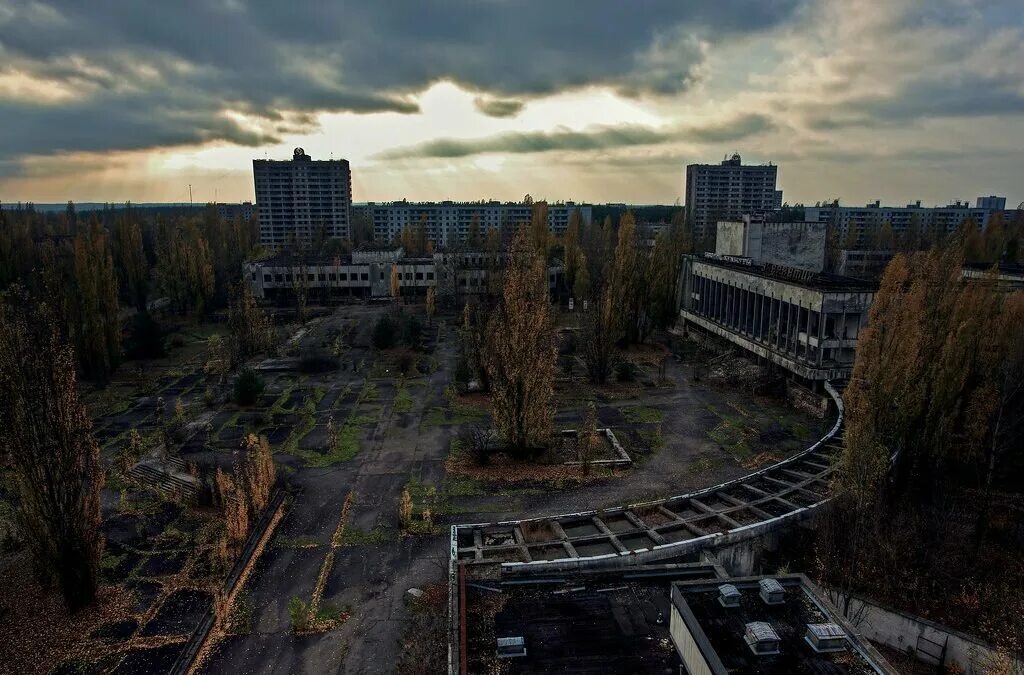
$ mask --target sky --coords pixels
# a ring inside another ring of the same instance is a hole
[[[215,0],[53,1],[0,0],[0,201],[174,202],[195,202],[252,200],[252,158],[288,159],[298,146],[316,159],[343,158],[350,160],[355,201],[542,198],[552,200],[670,204],[682,199],[685,164],[716,162],[737,151],[747,163],[776,162],[787,203],[840,199],[842,203],[939,204],[991,194],[1006,196],[1011,207],[1024,199],[1024,16],[1019,0],[372,0],[322,2]]]

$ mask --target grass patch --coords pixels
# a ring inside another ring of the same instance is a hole
[[[346,423],[338,432],[336,445],[325,454],[303,451],[302,456],[308,467],[324,467],[351,460],[361,451],[359,427]]]
[[[620,409],[621,413],[627,422],[636,423],[661,423],[664,419],[664,412],[656,408],[641,406],[628,406]]]
[[[237,635],[243,635],[252,632],[253,621],[254,605],[251,595],[246,591],[243,590],[235,601],[228,624],[228,630],[230,634]]]
[[[425,415],[422,422],[422,426],[458,425],[478,422],[484,419],[488,413],[485,409],[463,404],[454,404],[448,408],[432,407]]]
[[[445,424],[445,409],[440,407],[434,406],[424,416],[422,420],[422,426],[439,426]]]
[[[695,473],[700,474],[708,473],[714,470],[719,466],[719,462],[712,458],[705,456],[701,456],[690,463],[690,470]]]
[[[465,497],[481,495],[485,492],[481,482],[471,478],[466,477],[450,476],[445,480],[445,491],[449,496],[456,497]]]
[[[344,621],[350,613],[346,606],[339,606],[331,603],[327,603],[319,606],[317,610],[315,618],[317,622],[331,622],[331,623]]]
[[[293,381],[284,388],[278,398],[271,407],[270,412],[271,415],[278,414],[283,414],[294,411],[294,408],[286,408],[285,405],[298,383]]]
[[[125,384],[110,383],[106,388],[93,390],[83,397],[88,412],[91,418],[95,419],[101,417],[119,414],[128,410],[136,399],[137,395],[135,387]]]
[[[347,546],[372,545],[385,543],[389,538],[387,532],[383,529],[378,527],[367,532],[350,526],[346,527],[342,537],[341,544]]]
[[[285,453],[302,456],[302,452],[298,446],[299,440],[311,431],[316,424],[316,408],[319,402],[324,396],[326,392],[323,388],[317,387],[310,396],[305,399],[302,410],[302,417],[300,423],[295,426],[282,448]]]
[[[394,400],[394,412],[399,413],[407,413],[412,411],[414,404],[414,400],[407,387],[403,384],[400,384]]]
[[[642,430],[638,432],[641,442],[647,447],[649,451],[654,452],[662,450],[665,446],[665,442],[660,425],[652,430]]]

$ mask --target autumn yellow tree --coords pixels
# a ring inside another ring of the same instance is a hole
[[[427,287],[425,302],[425,311],[428,321],[429,326],[432,322],[432,317],[434,316],[436,309],[436,290],[434,286]]]
[[[563,239],[565,275],[566,284],[575,297],[582,299],[576,288],[576,280],[585,262],[581,244],[581,216],[578,209],[574,209],[571,214],[568,226]]]
[[[546,259],[549,248],[550,236],[548,217],[548,204],[544,201],[537,201],[532,204],[531,210],[530,233],[532,242],[541,257]]]
[[[397,300],[401,297],[401,286],[400,273],[397,264],[392,264],[389,280],[389,288],[391,296]]]
[[[273,349],[276,338],[271,321],[265,312],[256,305],[255,299],[248,284],[243,281],[238,284],[229,307],[228,320],[228,327],[231,338],[229,362],[233,368],[253,356]]]
[[[512,243],[505,277],[502,297],[488,324],[485,363],[491,384],[494,421],[501,435],[514,453],[524,455],[547,444],[554,413],[553,400],[557,350],[549,299],[545,262],[524,229],[520,229]]]
[[[997,520],[991,517],[991,496],[996,489],[1010,489],[1021,455],[1020,442],[1024,412],[1024,345],[1019,333],[1024,317],[1024,292],[1005,293],[988,281],[964,283],[960,273],[970,229],[963,229],[948,246],[912,255],[898,254],[887,267],[871,308],[867,327],[860,332],[852,377],[845,391],[846,430],[834,480],[836,498],[818,533],[817,555],[821,572],[831,584],[847,591],[868,589],[883,601],[904,593],[907,586],[935,588],[933,600],[954,601],[940,592],[956,582],[978,589],[972,613],[1000,616],[1008,612],[1001,590],[984,587],[993,573],[985,568],[984,553],[1019,557],[1019,552],[999,554],[1001,544],[991,542],[986,534]]]
[[[181,314],[200,314],[205,311],[213,297],[215,288],[212,256],[208,245],[195,222],[181,224],[165,224],[159,229],[156,274],[162,290],[169,300],[173,309]]]

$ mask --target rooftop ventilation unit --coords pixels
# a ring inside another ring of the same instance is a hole
[[[763,579],[759,581],[760,592],[760,596],[765,603],[769,605],[777,605],[785,603],[785,592],[781,584],[776,579]]]
[[[734,584],[723,584],[718,587],[719,594],[718,601],[724,607],[739,607],[740,605],[741,594]]]
[[[805,640],[815,652],[823,653],[844,651],[846,647],[847,637],[842,628],[834,623],[824,623],[820,624],[808,624]]]
[[[524,657],[527,655],[524,638],[520,636],[514,637],[497,638],[497,647],[496,654],[498,658],[513,658]]]
[[[744,640],[753,653],[757,655],[775,655],[780,653],[780,639],[778,635],[769,623],[765,622],[752,622],[745,625]]]

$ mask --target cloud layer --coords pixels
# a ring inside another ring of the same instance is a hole
[[[246,146],[272,142],[289,128],[284,117],[326,111],[414,113],[418,109],[409,95],[445,78],[481,94],[477,107],[486,114],[502,118],[517,114],[525,97],[542,96],[575,87],[606,85],[630,96],[679,93],[697,81],[707,44],[772,28],[790,17],[800,0],[648,0],[642,9],[619,0],[550,3],[537,0],[398,0],[346,3],[136,0],[132,2],[0,0],[0,117],[7,127],[0,137],[0,159],[22,154],[107,149],[125,150],[221,140]]]
[[[425,158],[455,158],[492,153],[528,154],[552,151],[588,151],[661,144],[672,141],[709,142],[722,142],[735,141],[774,128],[774,123],[764,115],[748,114],[726,121],[697,126],[656,129],[640,126],[601,127],[580,131],[561,129],[549,132],[514,132],[476,139],[437,139],[414,146],[393,149],[379,154],[376,158],[387,160]]]
[[[492,196],[489,188],[534,179],[562,183],[558,192],[596,199],[655,198],[651,186],[668,190],[664,202],[678,197],[682,165],[739,150],[745,159],[786,161],[780,172],[787,195],[830,197],[846,185],[869,199],[899,191],[900,199],[969,197],[972,191],[1004,191],[1013,199],[1024,151],[1024,21],[1019,0],[562,0],[382,0],[374,2],[305,2],[222,0],[90,0],[0,0],[0,197],[18,199],[46,178],[54,196],[71,186],[137,181],[149,158],[178,155],[176,185],[202,175],[210,149],[237,153],[216,168],[244,175],[254,147],[277,153],[284,142],[354,155],[376,198],[413,194],[473,198]],[[453,82],[460,98],[446,111],[432,110],[430,95]]]

